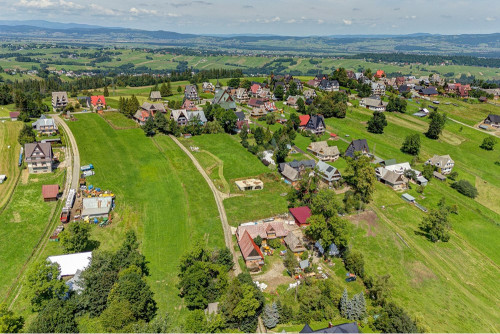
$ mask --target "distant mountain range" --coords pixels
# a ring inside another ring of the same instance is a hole
[[[500,57],[500,34],[440,35],[421,33],[406,35],[348,35],[308,36],[302,37],[259,34],[248,34],[204,35],[188,34],[166,31],[153,31],[116,27],[105,27],[94,25],[50,22],[41,20],[19,21],[0,20],[0,40],[44,41],[101,44],[115,43],[120,44],[126,44],[186,47],[203,50],[239,52],[277,53],[323,55],[383,52],[399,52],[421,54],[464,54],[489,57]]]

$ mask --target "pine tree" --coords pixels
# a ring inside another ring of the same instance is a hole
[[[106,85],[104,88],[104,92],[103,93],[104,97],[108,97],[109,95],[108,87]]]
[[[155,134],[155,125],[153,117],[148,117],[147,121],[146,122],[142,127],[147,137],[148,136],[154,136]]]
[[[266,328],[270,329],[276,327],[279,321],[279,317],[278,308],[276,302],[271,305],[267,304],[264,308],[264,311],[262,315],[262,319],[264,324]]]
[[[162,97],[167,96],[168,96],[168,91],[167,87],[165,83],[162,83],[161,87],[160,88],[160,93]]]
[[[342,317],[346,317],[348,309],[349,298],[348,297],[347,289],[344,289],[344,291],[340,300],[340,313]]]
[[[157,113],[154,120],[155,126],[158,131],[165,134],[166,133],[168,132],[168,125],[169,125],[167,120],[162,112],[157,112]]]
[[[167,87],[166,96],[170,96],[173,95],[171,85],[170,79],[167,83]]]

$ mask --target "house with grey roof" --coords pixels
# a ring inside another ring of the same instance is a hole
[[[489,114],[487,118],[484,121],[484,123],[490,125],[494,127],[500,127],[500,115],[490,114]]]
[[[360,100],[359,105],[361,107],[366,108],[373,111],[386,111],[386,108],[388,104],[388,102],[383,101],[379,98],[371,97],[367,98],[364,98]]]
[[[288,233],[284,240],[287,246],[295,255],[299,255],[303,253],[306,249],[302,242],[294,233],[290,232],[291,233]]]
[[[185,88],[184,92],[185,98],[193,101],[197,101],[200,99],[198,94],[196,85],[186,85]]]
[[[425,163],[426,165],[429,164],[435,167],[439,173],[443,174],[444,175],[451,173],[452,170],[454,166],[454,162],[449,155],[445,155],[441,156],[435,154],[432,158],[428,159]]]
[[[289,162],[280,163],[278,167],[280,172],[283,170],[285,165],[288,165],[294,169],[300,172],[304,172],[307,169],[314,169],[314,168],[316,164],[315,160],[303,160],[299,161],[295,159],[293,161]]]
[[[191,122],[197,122],[202,125],[204,125],[207,121],[203,110],[193,111],[188,111],[184,109],[179,109],[181,110],[172,110],[171,113],[171,119],[175,120],[179,126],[185,126],[189,124]]]
[[[57,133],[58,129],[58,128],[53,118],[49,118],[44,114],[42,114],[42,115],[37,121],[32,123],[32,127],[40,134],[45,135],[49,135]]]
[[[384,83],[380,82],[372,82],[371,84],[371,88],[372,94],[377,95],[384,95],[385,93],[386,87]]]
[[[48,173],[52,172],[53,168],[53,164],[54,160],[52,148],[50,143],[29,143],[25,144],[24,148],[25,156],[25,160],[30,174],[44,173]]]
[[[370,151],[366,139],[357,139],[352,141],[346,150],[344,156],[348,157],[355,158],[355,153],[359,152],[360,154],[368,156],[370,155]]]
[[[68,99],[67,92],[52,92],[52,105],[54,110],[59,109],[63,109],[67,106],[68,102]]]
[[[375,174],[378,181],[389,186],[395,190],[402,190],[407,189],[408,185],[408,179],[403,175],[387,169],[383,167],[379,167],[375,169]]]
[[[150,96],[150,100],[153,101],[160,101],[162,98],[160,91],[151,91]]]
[[[324,117],[321,115],[312,115],[309,120],[305,127],[305,131],[310,131],[316,135],[320,136],[324,134],[326,126],[325,127]]]
[[[227,88],[226,90],[216,90],[215,95],[212,101],[212,105],[218,105],[224,109],[227,110],[236,110],[236,105],[235,101],[230,92]]]
[[[322,161],[319,161],[316,166],[316,171],[322,181],[326,183],[329,187],[330,186],[334,183],[333,182],[339,181],[341,177],[341,173],[340,172],[337,168],[326,163]]]
[[[284,178],[285,182],[290,184],[294,187],[300,179],[300,175],[299,171],[291,167],[287,164],[286,163],[281,171],[281,173]]]

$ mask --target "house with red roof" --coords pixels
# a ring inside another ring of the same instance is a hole
[[[180,109],[186,109],[188,111],[196,111],[198,110],[196,106],[195,102],[188,99],[186,99]]]
[[[20,112],[16,112],[18,111],[14,112],[9,112],[9,116],[12,122],[13,121],[17,121],[18,118],[20,114]]]
[[[385,72],[382,70],[377,70],[375,75],[373,76],[376,78],[381,78],[386,76]]]
[[[52,201],[56,201],[58,197],[59,191],[59,185],[43,185],[42,188],[42,195],[45,202]]]
[[[308,226],[307,220],[311,215],[311,211],[309,207],[307,206],[301,206],[303,207],[291,208],[289,210],[290,214],[291,214],[295,221],[295,222],[299,227]]]
[[[98,110],[102,110],[105,109],[106,105],[105,97],[102,95],[98,95],[96,96],[91,96],[91,105]]]
[[[300,123],[299,127],[303,129],[305,128],[305,127],[308,123],[310,119],[310,115],[301,115],[299,116],[300,122]]]
[[[251,94],[254,96],[258,96],[260,93],[262,89],[261,85],[260,85],[256,83],[254,83],[250,88]]]
[[[241,237],[238,241],[238,244],[244,260],[247,267],[250,271],[259,271],[264,264],[264,257],[262,252],[251,237],[248,231],[245,231]]]

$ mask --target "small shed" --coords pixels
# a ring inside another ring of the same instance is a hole
[[[52,201],[56,201],[59,193],[59,185],[43,185],[42,188],[42,195],[45,202]]]
[[[290,214],[292,215],[295,221],[298,226],[304,226],[309,224],[307,224],[307,220],[311,215],[311,211],[309,207],[307,206],[301,206],[303,207],[291,208],[289,210]]]
[[[404,193],[401,197],[406,201],[411,203],[415,203],[415,198],[412,196],[406,193]]]
[[[442,174],[436,171],[434,171],[433,174],[433,176],[437,179],[441,181],[445,181],[446,180],[446,176],[445,176]]]
[[[209,315],[214,314],[218,314],[219,302],[215,302],[213,303],[209,303],[206,309],[205,310],[205,314]]]
[[[306,260],[301,261],[300,260],[299,265],[302,270],[304,270],[309,267],[309,262],[306,258]]]
[[[17,121],[20,114],[20,112],[9,112],[9,116],[12,122],[13,121]]]
[[[0,184],[2,184],[7,178],[7,176],[5,175],[0,175]]]

